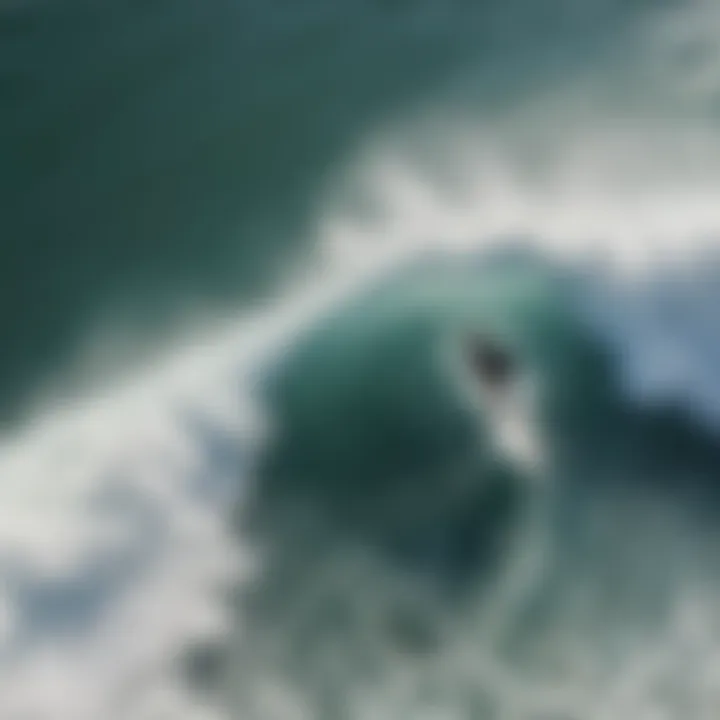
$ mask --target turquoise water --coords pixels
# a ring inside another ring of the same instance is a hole
[[[232,1],[5,2],[0,8],[0,409],[0,717],[77,720],[162,718],[313,719],[641,720],[712,719],[720,706],[717,536],[720,400],[717,347],[720,156],[717,149],[717,10],[701,3],[537,2]],[[519,370],[517,385],[495,397],[469,372],[460,348],[476,332],[507,346]]]

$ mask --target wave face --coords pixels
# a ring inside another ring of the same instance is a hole
[[[1,416],[8,419],[0,441],[0,717],[45,720],[291,720],[442,718],[489,720],[706,720],[720,708],[720,589],[717,569],[720,400],[717,318],[720,314],[717,9],[710,3],[365,1],[92,3],[5,3],[0,10],[0,234],[10,251],[0,256]],[[463,349],[478,334],[508,350],[518,374],[505,392],[472,373]]]
[[[661,702],[671,718],[688,706],[693,718],[714,705],[716,687],[702,675],[712,661],[714,641],[707,634],[718,592],[715,564],[720,447],[698,418],[661,400],[641,407],[626,391],[616,348],[590,318],[601,294],[576,272],[554,268],[531,254],[501,252],[456,258],[435,256],[390,275],[321,320],[284,353],[267,380],[263,397],[273,419],[271,435],[255,467],[256,486],[237,521],[242,535],[259,548],[264,568],[240,599],[244,622],[229,663],[235,716],[285,717],[283,707],[315,717],[412,717],[431,708],[450,717],[593,717],[595,712],[630,718]],[[533,418],[542,437],[545,462],[530,468],[493,440],[493,414],[482,403],[468,404],[472,383],[443,351],[473,331],[502,339],[538,387]],[[698,655],[691,671],[679,649],[687,642]]]

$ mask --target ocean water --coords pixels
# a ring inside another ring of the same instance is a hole
[[[0,378],[4,422],[0,448],[0,719],[52,720],[468,718],[482,720],[716,719],[720,705],[720,538],[719,205],[717,9],[713,3],[517,2],[214,2],[6,2],[0,7],[0,313],[4,338]],[[471,372],[462,348],[476,333],[507,346],[519,373],[508,390],[494,395]]]

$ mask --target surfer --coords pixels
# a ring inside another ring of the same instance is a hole
[[[538,425],[535,410],[535,385],[511,352],[498,341],[485,335],[475,333],[465,342],[465,360],[480,393],[481,411],[491,435],[495,439],[496,447],[509,457],[534,470],[538,469],[542,456]]]
[[[487,338],[480,336],[476,336],[471,339],[468,349],[468,357],[470,366],[475,374],[487,389],[505,390],[516,374],[516,369],[514,360],[509,352],[497,343]]]

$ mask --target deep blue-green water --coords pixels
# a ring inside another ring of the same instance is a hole
[[[711,3],[366,1],[6,2],[0,6],[0,390],[0,719],[250,719],[706,720],[720,708],[718,534],[720,383],[717,328],[720,161],[718,138],[718,13]],[[515,371],[509,385],[496,392],[474,373],[463,349],[478,335],[507,349]]]

